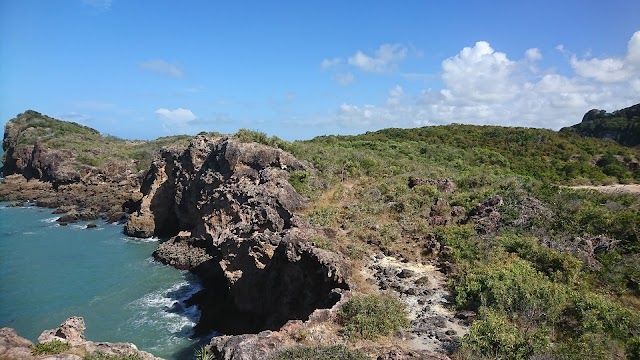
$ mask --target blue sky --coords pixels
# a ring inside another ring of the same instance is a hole
[[[244,127],[288,139],[305,139],[324,134],[355,134],[388,127],[410,127],[456,123],[558,128],[578,122],[589,108],[612,110],[640,103],[640,1],[546,1],[296,1],[42,0],[0,0],[0,125],[29,108],[54,117],[86,124],[106,133],[126,138],[148,139],[172,134],[211,131],[232,133]]]

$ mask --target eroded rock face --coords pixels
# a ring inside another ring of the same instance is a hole
[[[276,330],[291,319],[306,319],[315,309],[331,307],[340,297],[333,289],[347,289],[348,268],[341,256],[315,248],[306,241],[316,232],[303,224],[293,213],[307,204],[288,182],[289,171],[298,170],[315,171],[310,165],[281,150],[254,143],[244,143],[228,138],[209,138],[198,135],[185,150],[165,149],[152,165],[142,185],[143,197],[137,212],[133,214],[125,229],[128,234],[134,236],[172,236],[169,240],[161,244],[154,254],[155,259],[181,269],[191,270],[203,279],[204,289],[192,298],[191,303],[199,305],[202,317],[195,330],[201,334],[214,330],[227,334],[255,333],[265,329]]]

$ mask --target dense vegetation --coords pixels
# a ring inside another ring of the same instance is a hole
[[[640,145],[640,104],[609,113],[603,110],[599,110],[595,109],[588,112],[584,117],[581,123],[559,130],[562,132],[571,132],[586,136],[602,138],[609,138],[615,140],[623,145],[632,147]]]
[[[274,138],[268,140],[313,163],[319,175],[297,172],[291,174],[291,183],[311,199],[313,204],[304,216],[314,224],[335,229],[335,238],[313,239],[323,247],[343,252],[357,261],[374,248],[395,256],[417,260],[436,258],[450,268],[450,286],[456,308],[476,311],[479,315],[455,356],[466,359],[492,358],[515,359],[538,358],[577,359],[640,358],[640,197],[632,194],[608,194],[571,188],[566,185],[583,184],[640,183],[640,171],[634,165],[640,157],[639,151],[610,142],[546,130],[484,126],[448,125],[407,130],[389,129],[357,136],[323,136],[309,141],[281,144]],[[462,207],[467,211],[497,194],[504,200],[498,208],[500,216],[495,232],[450,216],[452,209]],[[443,191],[430,184],[408,187],[411,178],[450,179],[457,185],[455,191]],[[431,252],[427,241],[433,234],[442,246],[452,250],[438,256]],[[432,221],[439,216],[445,218],[445,222]]]

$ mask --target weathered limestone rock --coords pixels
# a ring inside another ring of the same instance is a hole
[[[56,340],[66,342],[72,347],[69,351],[62,354],[39,356],[32,355],[32,348],[33,344],[28,340],[18,336],[14,329],[8,328],[4,328],[0,329],[0,359],[5,360],[26,360],[37,359],[41,360],[45,359],[54,360],[79,360],[83,358],[80,354],[91,354],[99,352],[105,355],[118,356],[124,357],[129,356],[138,358],[142,360],[162,360],[155,357],[151,354],[137,349],[136,345],[129,343],[112,343],[87,341],[84,336],[85,326],[83,318],[79,317],[70,317],[56,329],[46,330],[40,335],[38,339],[39,343],[44,343]]]
[[[181,269],[191,270],[203,279],[204,289],[192,298],[192,303],[199,305],[201,312],[200,322],[196,328],[199,334],[215,330],[228,334],[256,333],[266,329],[275,330],[291,319],[306,319],[315,309],[330,307],[341,297],[332,290],[348,288],[346,281],[348,274],[345,258],[315,248],[305,240],[316,234],[314,230],[307,227],[293,213],[306,205],[306,200],[288,183],[289,171],[301,170],[313,173],[314,169],[308,164],[279,149],[255,143],[244,143],[225,137],[211,139],[203,136],[197,136],[186,149],[164,149],[151,167],[142,184],[140,207],[131,217],[125,231],[131,236],[171,236],[169,240],[160,244],[154,255],[157,260]]]
[[[34,358],[31,354],[31,347],[33,344],[28,340],[18,336],[15,330],[10,328],[0,328],[0,359],[13,360],[29,359]]]
[[[84,332],[86,329],[83,318],[74,316],[67,319],[59,328],[51,330],[45,330],[38,338],[38,342],[41,343],[49,342],[57,339],[62,340],[68,343],[72,346],[76,346],[85,342]]]

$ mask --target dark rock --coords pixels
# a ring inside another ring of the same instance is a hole
[[[500,221],[500,215],[498,208],[503,205],[503,201],[502,196],[496,195],[481,204],[473,208],[467,215],[466,219],[463,220],[462,223],[474,223],[477,231],[482,234],[492,234],[498,229]]]
[[[411,277],[415,275],[415,271],[408,269],[402,269],[402,270],[397,276],[401,278],[407,278]]]
[[[86,225],[87,230],[88,229],[97,228],[97,225],[94,223],[90,223]]]
[[[446,331],[445,334],[451,336],[455,335],[458,333],[455,330],[451,329],[450,329]]]
[[[164,149],[143,180],[139,209],[130,216],[125,231],[131,236],[172,236],[160,245],[153,255],[157,260],[181,269],[188,269],[200,276],[205,288],[189,301],[201,308],[201,317],[196,329],[199,335],[213,330],[227,334],[242,334],[277,329],[291,319],[306,319],[315,309],[330,307],[341,298],[335,289],[349,289],[346,280],[349,272],[345,259],[339,255],[315,248],[308,240],[319,233],[292,215],[295,211],[304,207],[307,201],[288,183],[289,170],[315,171],[310,165],[281,150],[254,143],[242,143],[230,138],[208,138],[198,135],[186,149]]]

